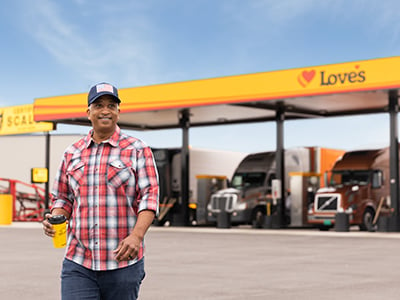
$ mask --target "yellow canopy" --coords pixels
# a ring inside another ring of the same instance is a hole
[[[400,88],[400,57],[384,58],[292,69],[224,77],[119,89],[119,93],[122,100],[121,107],[120,126],[133,129],[156,129],[180,127],[178,120],[180,110],[184,108],[190,109],[190,126],[199,126],[275,120],[277,105],[283,105],[285,110],[285,119],[311,118],[385,112],[388,104],[388,90]],[[35,99],[34,104],[35,121],[50,121],[74,124],[89,124],[86,115],[87,91],[83,93]]]

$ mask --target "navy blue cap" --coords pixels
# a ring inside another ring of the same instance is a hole
[[[90,90],[88,96],[88,106],[90,105],[100,97],[104,95],[110,95],[114,97],[116,102],[119,103],[122,101],[119,99],[118,92],[117,88],[110,84],[105,82],[104,82],[94,85]]]

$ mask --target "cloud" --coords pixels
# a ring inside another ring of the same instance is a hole
[[[118,78],[119,85],[148,80],[155,71],[155,53],[153,53],[151,41],[145,39],[146,32],[151,30],[145,20],[131,15],[131,19],[126,18],[120,19],[120,10],[125,9],[119,5],[117,10],[107,3],[103,7],[101,2],[96,2],[96,8],[82,0],[78,0],[68,5],[64,2],[55,2],[47,0],[41,0],[40,3],[28,1],[29,6],[24,25],[25,29],[34,40],[60,64],[88,80],[93,82],[107,78]]]
[[[319,0],[304,0],[300,1],[296,0],[282,0],[278,1],[272,0],[259,0],[247,1],[236,0],[232,1],[224,1],[223,10],[226,16],[237,22],[256,29],[257,27],[262,30],[266,29],[261,25],[269,24],[273,24],[277,26],[283,26],[294,19],[296,19],[311,11],[315,11],[328,6],[333,0],[317,1]]]
[[[344,21],[359,20],[361,17],[368,21],[369,26],[364,30],[374,30],[374,26],[390,30],[393,24],[399,24],[398,17],[398,12],[400,8],[400,3],[396,0],[375,1],[355,0],[350,1],[346,0],[304,0],[300,1],[296,0],[282,0],[278,1],[272,0],[254,0],[250,1],[232,0],[223,2],[223,10],[226,17],[239,23],[244,26],[248,26],[254,29],[266,29],[262,25],[278,26],[280,30],[293,21],[301,23],[306,23],[310,17],[315,19],[319,17],[322,20],[327,18],[339,24]],[[395,29],[397,32],[398,26],[396,25]]]

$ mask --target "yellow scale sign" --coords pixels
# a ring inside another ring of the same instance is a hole
[[[47,183],[48,181],[48,169],[46,168],[32,168],[31,171],[31,182],[34,183]]]
[[[45,131],[44,132],[53,130],[53,123],[49,122],[34,122],[33,104],[24,105],[0,108],[0,135],[9,135],[20,134]]]

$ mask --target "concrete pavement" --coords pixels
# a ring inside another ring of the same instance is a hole
[[[356,300],[397,299],[400,292],[400,261],[399,257],[400,233],[377,233],[352,231],[342,233],[331,231],[325,232],[309,229],[258,230],[246,228],[217,229],[215,228],[151,227],[146,239],[146,277],[142,286],[139,299],[145,300],[172,299],[176,300],[207,299],[213,300],[304,299],[308,300],[319,299],[334,300],[343,298]],[[51,240],[43,235],[40,223],[14,223],[0,226],[0,299],[32,299],[51,300],[60,299],[59,294],[60,281],[59,275],[64,249],[53,249]]]

